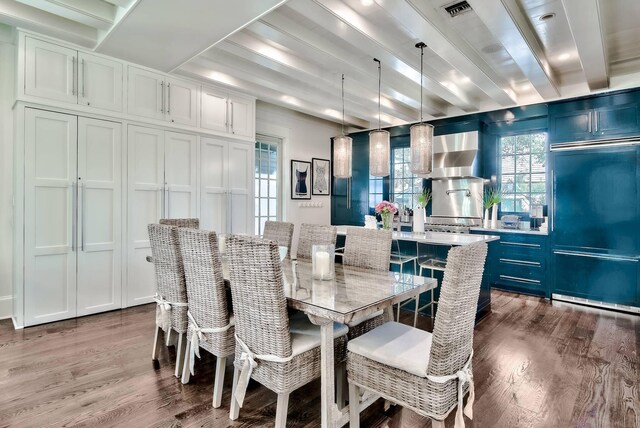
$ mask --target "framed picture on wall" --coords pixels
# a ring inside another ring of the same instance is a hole
[[[311,178],[312,174],[311,167],[311,162],[296,160],[291,160],[291,199],[311,199]]]
[[[312,195],[330,195],[330,178],[331,174],[330,165],[330,161],[325,159],[312,158]]]

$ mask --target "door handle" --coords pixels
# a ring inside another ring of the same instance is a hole
[[[556,204],[555,200],[556,190],[556,186],[554,170],[551,170],[551,199],[550,197],[551,205],[551,232],[555,231],[554,230],[555,221],[556,209],[555,211]]]
[[[592,112],[589,112],[588,119],[588,132],[591,133],[592,133]]]
[[[640,261],[637,257],[619,256],[615,256],[603,254],[597,254],[576,252],[572,251],[554,250],[553,253],[559,255],[564,255],[582,257],[592,258],[604,260],[617,261],[632,262],[637,263]]]
[[[72,58],[72,95],[77,95],[76,92],[76,58],[74,55]]]
[[[163,80],[160,84],[161,88],[161,103],[160,112],[163,112],[164,114],[164,82]]]
[[[76,183],[71,183],[72,201],[72,226],[71,247],[71,251],[74,252],[76,251],[77,229],[77,200]]]
[[[505,275],[499,275],[500,279],[504,279],[513,281],[531,284],[539,284],[542,282],[539,280],[535,280],[517,277]]]
[[[598,115],[596,111],[593,112],[594,122],[594,133],[596,133],[598,132],[599,122]]]
[[[86,72],[85,61],[86,60],[82,59],[82,97],[85,98]]]
[[[167,85],[167,114],[170,115],[171,95],[170,82],[168,82]]]
[[[81,191],[82,203],[81,211],[82,217],[82,224],[81,231],[82,235],[81,244],[81,251],[85,252],[85,246],[86,224],[86,184],[83,183],[81,186],[82,192]]]
[[[232,134],[235,134],[234,127],[234,104],[231,100],[230,104],[231,106],[231,128]]]
[[[171,218],[170,209],[170,189],[168,185],[167,185],[165,189],[166,193],[166,208],[167,208],[166,212],[167,214],[167,218]]]
[[[541,248],[541,245],[539,244],[519,243],[515,242],[499,241],[501,245],[508,245],[526,247]]]

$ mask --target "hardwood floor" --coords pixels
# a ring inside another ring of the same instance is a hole
[[[228,419],[232,370],[230,364],[227,369],[222,409],[211,408],[214,359],[203,351],[203,359],[196,362],[196,374],[188,385],[182,385],[173,375],[174,350],[163,346],[159,362],[155,364],[150,360],[155,306],[148,305],[15,331],[8,320],[0,321],[0,426],[38,427],[51,426],[151,426],[262,427],[274,424],[276,395],[254,383],[250,385],[239,420],[234,423]],[[473,421],[466,420],[469,427],[640,427],[640,317],[562,304],[552,304],[542,299],[494,291],[492,313],[476,327],[474,369],[476,385],[476,398]],[[298,427],[319,427],[319,385],[317,381],[291,395],[287,425]],[[362,415],[362,427],[430,427],[430,422],[410,411],[394,406],[385,413],[379,401]],[[421,327],[430,329],[431,319],[422,318]],[[446,424],[453,427],[453,414]],[[406,313],[406,322],[413,316]]]

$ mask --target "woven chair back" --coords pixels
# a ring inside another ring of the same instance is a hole
[[[310,260],[312,257],[312,249],[313,245],[335,245],[337,237],[337,229],[335,226],[311,224],[301,224],[300,233],[297,249],[297,258]]]
[[[158,224],[174,226],[184,228],[188,228],[199,229],[199,218],[186,218],[182,219],[160,219]]]
[[[357,227],[349,227],[347,230],[343,262],[346,265],[371,269],[378,271],[388,271],[389,269],[392,240],[392,232],[388,230],[380,230],[368,229]]]
[[[217,234],[213,232],[195,229],[181,228],[178,233],[181,254],[183,259],[186,283],[186,287],[189,304],[189,311],[200,328],[217,328],[226,326],[229,321],[229,315],[221,259],[219,251]]]
[[[476,243],[470,245],[455,247],[449,251],[436,314],[433,335],[433,339],[427,371],[428,375],[441,376],[454,374],[463,367],[469,358],[473,345],[473,336],[477,306],[487,252],[487,243]]]
[[[256,354],[267,354],[285,358],[291,356],[291,342],[286,298],[284,293],[282,269],[278,252],[278,245],[273,241],[247,236],[232,235],[227,238],[227,255],[230,271],[230,280],[234,310],[236,335]]]

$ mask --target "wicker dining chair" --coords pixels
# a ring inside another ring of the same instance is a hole
[[[220,408],[227,357],[234,353],[235,347],[233,315],[229,313],[218,240],[215,232],[193,229],[183,228],[178,230],[180,249],[184,265],[188,303],[188,322],[187,349],[182,372],[182,383],[186,384],[194,370],[195,357],[199,355],[200,347],[216,356],[216,365],[213,398],[213,408]]]
[[[287,304],[283,284],[283,274],[278,252],[278,245],[274,242],[253,237],[232,235],[227,238],[227,254],[230,270],[230,280],[234,309],[236,346],[230,419],[237,420],[249,379],[253,379],[278,394],[275,427],[285,427],[289,393],[320,377],[320,328],[307,321],[308,327],[307,332],[301,332],[299,324],[296,333],[290,329],[290,321],[287,314]],[[336,357],[343,355],[347,329],[344,325],[334,324],[334,332]]]
[[[294,230],[294,225],[293,223],[277,221],[266,221],[264,226],[263,237],[265,239],[275,241],[280,246],[287,247],[287,254],[286,258],[290,258],[291,247]]]
[[[358,227],[348,227],[346,235],[345,248],[343,260],[344,265],[366,268],[378,271],[389,271],[392,238],[392,232],[388,230],[367,229]],[[348,323],[349,331],[349,341],[383,324],[385,320],[381,311],[360,319],[356,319]]]
[[[178,227],[174,226],[155,224],[148,224],[148,230],[156,279],[156,294],[154,299],[157,303],[156,314],[156,327],[152,359],[157,360],[160,343],[158,339],[160,329],[164,330],[167,346],[170,341],[171,332],[175,331],[178,335],[176,350],[176,361],[175,376],[180,378],[186,346],[184,338],[188,328],[187,315],[188,306],[183,262],[179,247],[178,234]]]
[[[360,389],[366,390],[432,419],[433,426],[442,428],[449,413],[457,406],[455,428],[464,428],[463,397],[469,391],[469,397],[464,412],[471,419],[474,396],[472,366],[474,325],[479,294],[487,251],[487,243],[476,243],[467,246],[455,247],[449,251],[433,333],[395,322],[387,323],[349,342],[347,364],[350,405],[350,428],[359,427],[359,403]]]
[[[158,224],[187,228],[199,229],[199,218],[177,218],[175,219],[160,219]]]
[[[311,260],[312,256],[312,251],[313,245],[333,245],[335,246],[337,238],[337,228],[334,226],[302,223],[298,242],[296,258],[304,260]]]

